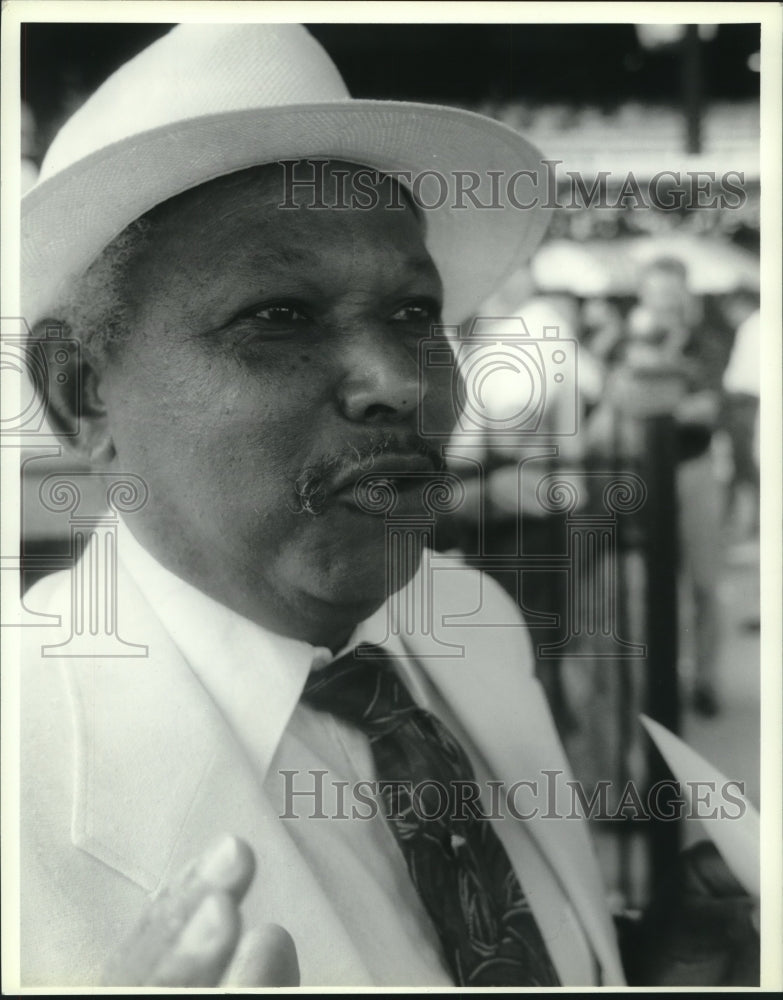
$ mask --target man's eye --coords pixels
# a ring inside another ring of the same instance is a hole
[[[416,302],[406,304],[391,316],[391,320],[395,322],[413,324],[419,324],[437,322],[439,315],[439,309],[436,303],[432,302]]]
[[[308,319],[298,308],[293,305],[283,303],[281,304],[274,304],[261,309],[254,309],[250,317],[256,319],[269,323],[277,325],[289,325],[303,322]]]
[[[250,307],[235,317],[229,326],[237,343],[242,349],[253,350],[270,341],[302,336],[311,336],[313,332],[311,318],[296,302],[279,301],[267,305]]]

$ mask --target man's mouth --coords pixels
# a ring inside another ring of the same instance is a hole
[[[308,469],[298,481],[295,488],[302,510],[315,514],[321,513],[333,505],[366,513],[380,513],[404,500],[406,507],[432,483],[446,467],[440,454],[419,439],[402,441],[387,438],[379,442],[369,443],[362,449],[351,447],[347,454],[338,459],[329,460],[318,467]]]
[[[424,507],[424,491],[439,477],[439,465],[422,455],[385,454],[370,471],[360,468],[343,477],[336,485],[333,495],[338,502],[365,514],[386,514],[419,506]]]
[[[331,487],[330,492],[335,495],[353,491],[359,483],[371,480],[386,481],[399,483],[401,488],[412,485],[418,478],[435,476],[439,468],[433,459],[419,454],[402,454],[386,453],[375,459],[371,465],[361,462],[343,471]]]

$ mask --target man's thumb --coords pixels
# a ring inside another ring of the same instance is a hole
[[[233,959],[223,979],[221,984],[237,987],[298,987],[301,981],[295,944],[290,934],[280,925],[269,923],[260,927],[246,931],[241,938]]]

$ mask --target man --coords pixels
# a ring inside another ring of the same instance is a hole
[[[725,307],[728,319],[735,331],[731,352],[723,376],[723,388],[726,395],[723,422],[731,444],[732,473],[728,484],[724,521],[729,524],[735,518],[740,527],[737,534],[740,539],[753,536],[758,532],[760,476],[758,455],[759,407],[761,389],[760,356],[761,320],[758,294],[746,288],[742,288],[729,297]],[[744,501],[738,499],[744,492],[746,497]]]
[[[685,378],[685,394],[677,408],[677,484],[683,576],[693,607],[695,641],[692,704],[695,711],[710,718],[721,710],[716,675],[720,643],[720,600],[718,590],[722,567],[721,501],[710,448],[722,406],[722,376],[728,360],[730,333],[719,316],[709,313],[705,305],[689,291],[686,266],[676,258],[661,258],[650,263],[640,279],[639,303],[630,318],[630,335],[682,372]]]
[[[350,101],[330,61],[303,29],[289,26],[178,26],[112,77],[60,133],[25,207],[23,293],[43,350],[52,328],[78,340],[65,381],[51,381],[50,421],[99,472],[139,477],[146,500],[120,530],[114,629],[143,656],[69,655],[68,636],[81,629],[80,580],[104,558],[94,539],[72,578],[53,575],[27,595],[28,609],[61,616],[64,639],[34,635],[22,678],[22,974],[25,985],[191,986],[232,985],[549,985],[624,981],[617,946],[583,823],[500,815],[495,823],[450,797],[445,819],[404,786],[480,790],[485,814],[491,789],[568,772],[512,603],[494,585],[452,560],[436,565],[416,544],[396,548],[378,494],[401,522],[427,519],[426,485],[442,473],[436,433],[451,428],[452,365],[421,369],[418,348],[438,320],[464,317],[534,245],[542,230],[541,216],[444,209],[414,181],[405,194],[393,173],[534,169],[536,154],[524,141],[493,122],[440,109]]]

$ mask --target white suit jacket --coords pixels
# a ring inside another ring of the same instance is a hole
[[[375,983],[337,911],[298,852],[276,811],[266,802],[247,756],[132,579],[119,568],[118,624],[123,640],[146,644],[149,654],[139,658],[66,657],[40,651],[70,635],[70,573],[55,574],[38,584],[25,598],[29,610],[62,616],[62,628],[27,629],[21,669],[21,968],[23,985],[89,986],[99,983],[102,965],[133,925],[149,896],[220,834],[230,832],[249,840],[257,856],[257,874],[242,907],[247,928],[270,920],[286,927],[296,942],[303,985],[395,985]],[[404,627],[386,643],[395,652],[416,658],[451,718],[480,752],[484,776],[511,783],[549,769],[570,773],[545,700],[528,664],[521,664],[519,612],[495,583],[473,571],[448,565],[433,575],[432,621],[452,647],[446,656],[432,657],[432,637]],[[493,824],[540,915],[555,966],[561,971],[570,949],[568,926],[576,920],[592,951],[603,985],[624,983],[614,933],[585,822],[539,818],[523,822],[511,819]],[[531,857],[546,858],[547,864],[531,863]]]

